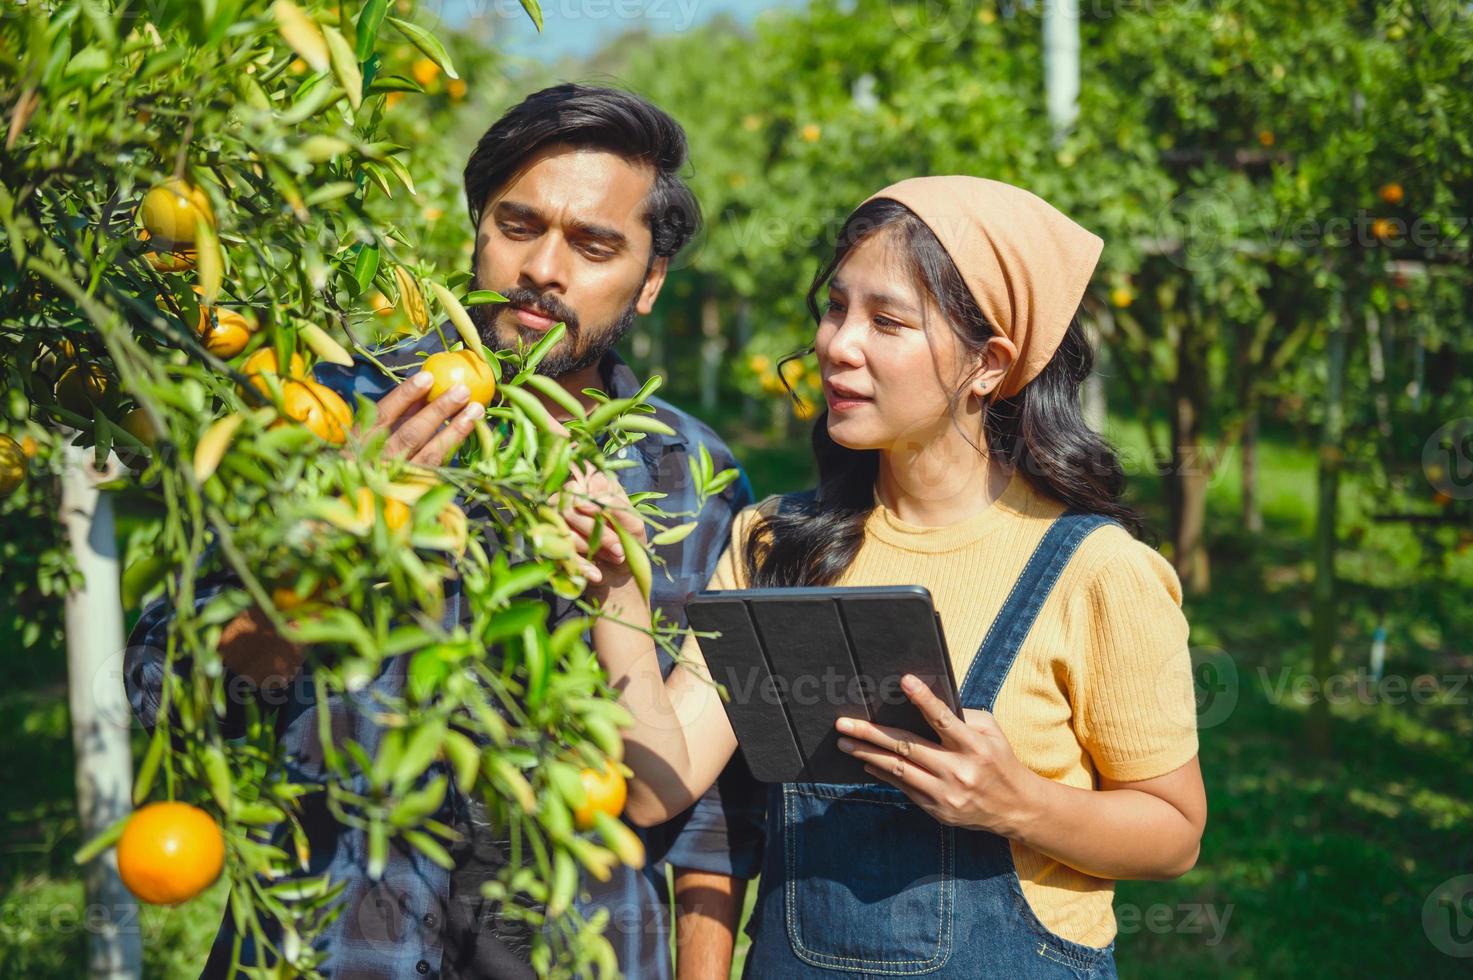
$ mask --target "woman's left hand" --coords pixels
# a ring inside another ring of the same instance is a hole
[[[839,718],[840,747],[865,763],[865,771],[900,790],[939,821],[952,826],[989,831],[1005,837],[1018,837],[1033,810],[1031,788],[1039,776],[1019,762],[991,712],[966,708],[962,719],[911,674],[902,679],[902,688],[940,737],[939,744],[898,728],[876,725],[864,719]]]

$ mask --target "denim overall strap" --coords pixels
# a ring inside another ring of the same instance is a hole
[[[963,707],[992,710],[997,696],[1040,610],[1078,546],[1092,531],[1114,520],[1104,515],[1068,510],[1054,521],[1036,548],[993,622],[970,666],[959,692]]]

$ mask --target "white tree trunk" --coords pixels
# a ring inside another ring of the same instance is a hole
[[[124,641],[116,535],[110,496],[97,490],[97,483],[108,475],[93,469],[92,451],[68,445],[62,479],[62,518],[84,584],[66,598],[66,626],[70,709],[76,764],[76,787],[83,842],[91,839],[130,811],[132,774],[130,743],[131,716],[122,681]],[[109,849],[85,867],[88,937],[88,975],[95,980],[132,980],[141,974],[141,945],[137,904],[118,876],[114,849]]]

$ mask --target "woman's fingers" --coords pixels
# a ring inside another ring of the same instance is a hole
[[[916,761],[881,749],[864,742],[840,738],[841,749],[848,743],[844,750],[865,764],[867,770],[891,785],[921,797],[918,801],[928,803],[941,797],[944,787],[938,775]]]
[[[910,760],[934,772],[944,765],[945,750],[942,746],[902,729],[878,725],[861,718],[839,719],[836,725],[842,736],[840,741],[841,749],[846,741],[865,751],[878,750],[889,756]],[[850,754],[860,755],[858,751]]]
[[[925,685],[912,675],[907,674],[902,680],[902,688],[940,737],[943,744],[957,750],[968,750],[976,744],[977,734]]]
[[[411,461],[423,465],[433,467],[441,466],[454,455],[455,451],[474,429],[475,422],[484,415],[484,409],[479,403],[471,402],[454,417],[447,425],[443,426],[423,448],[412,456]]]
[[[587,548],[595,519],[577,512],[564,512],[563,517],[583,545]],[[593,549],[594,552],[605,551],[610,554],[613,561],[620,562],[624,561],[624,553],[616,535],[606,524],[600,535],[598,547]]]

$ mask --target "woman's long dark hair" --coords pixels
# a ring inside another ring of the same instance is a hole
[[[1058,349],[1040,374],[1013,397],[993,399],[984,409],[984,429],[990,453],[997,453],[1040,491],[1070,507],[1115,518],[1138,538],[1148,534],[1140,515],[1120,501],[1127,480],[1114,448],[1086,424],[1081,411],[1080,387],[1091,371],[1095,354],[1076,312]],[[820,473],[816,500],[787,514],[766,514],[753,524],[744,547],[747,579],[753,588],[830,585],[839,578],[858,554],[866,521],[876,505],[874,489],[880,466],[880,450],[854,450],[835,443],[828,435],[827,410],[817,417],[812,432],[812,445]],[[821,318],[819,295],[852,249],[881,231],[893,236],[910,265],[917,286],[934,297],[945,318],[968,351],[981,352],[989,338],[998,334],[979,309],[952,260],[928,226],[906,207],[889,199],[875,199],[853,212],[842,227],[833,257],[815,277],[806,298],[816,324]],[[951,395],[952,412],[965,395],[965,383]],[[781,364],[815,351],[811,346],[782,358]]]

